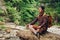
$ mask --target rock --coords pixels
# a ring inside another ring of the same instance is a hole
[[[6,38],[10,38],[10,34],[7,34],[2,37]]]
[[[0,25],[4,25],[5,23],[6,22],[1,22],[0,20]]]
[[[20,40],[19,37],[13,37],[11,38],[5,40]]]
[[[9,38],[16,37],[16,31],[14,30],[10,30],[8,34],[8,31],[7,34],[4,35],[4,38]]]
[[[11,30],[10,35],[12,37],[16,37],[16,30]]]
[[[5,38],[0,38],[0,40],[5,40]]]
[[[12,30],[8,27],[5,31],[8,33],[12,32],[10,31]]]
[[[0,34],[0,38],[4,37],[3,36],[3,34]]]
[[[59,34],[60,36],[60,29],[58,27],[60,26],[56,26],[55,24],[55,26],[48,28],[47,32],[48,31],[52,33]]]
[[[1,30],[0,33],[0,37],[1,39],[4,35],[5,33],[6,35],[6,32]]]

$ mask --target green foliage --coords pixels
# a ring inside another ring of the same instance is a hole
[[[60,1],[58,0],[3,0],[5,1],[7,10],[8,16],[11,20],[13,22],[20,25],[25,25],[31,22],[38,14],[39,13],[37,7],[38,9],[38,5],[39,7],[41,3],[42,5],[42,2],[45,6],[45,13],[46,13],[52,16],[55,21],[56,13],[57,13],[58,20],[60,20],[60,14],[59,16],[60,12]]]
[[[0,17],[0,21],[3,21],[1,22],[5,21],[3,17]]]
[[[0,25],[0,28],[1,30],[5,30],[6,28],[4,25]]]
[[[3,13],[4,15],[4,12],[0,7],[0,17]]]
[[[58,17],[58,22],[60,22],[60,14],[56,17]]]
[[[6,4],[7,10],[9,16],[8,17],[12,20],[10,21],[17,23],[15,24],[25,25],[29,23],[35,18],[38,13],[38,11],[36,7],[37,3],[35,0],[12,0],[8,1],[10,0],[5,0]]]

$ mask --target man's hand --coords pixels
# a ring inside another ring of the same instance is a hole
[[[40,26],[36,27],[39,29],[42,27]]]
[[[26,27],[28,28],[30,24],[27,24]]]

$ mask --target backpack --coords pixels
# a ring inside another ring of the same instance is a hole
[[[47,15],[43,15],[49,17],[47,18],[48,20],[48,27],[49,29],[52,25],[52,20],[53,22],[52,17],[53,16]],[[39,16],[38,17],[39,19]]]
[[[49,29],[52,25],[52,16],[48,16],[48,27]]]

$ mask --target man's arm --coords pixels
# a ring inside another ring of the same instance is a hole
[[[31,25],[35,24],[37,22],[38,18],[36,18],[29,24]]]

